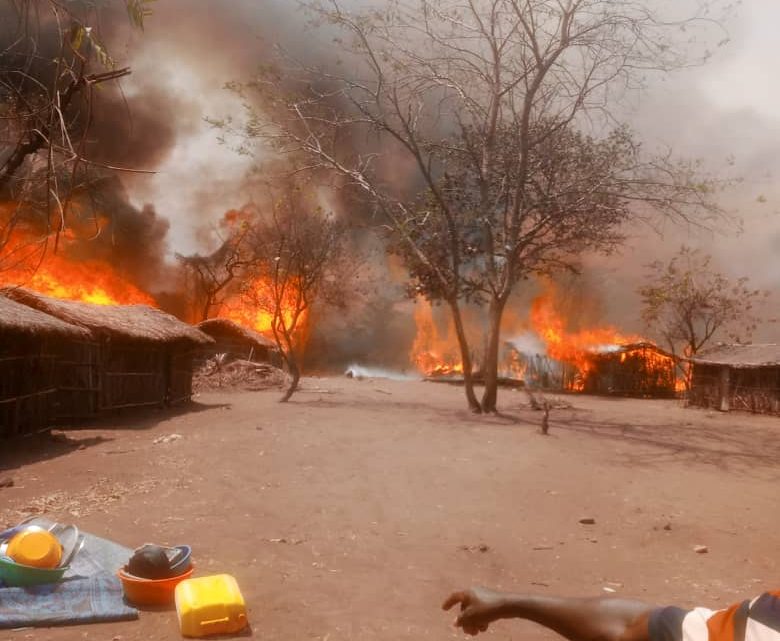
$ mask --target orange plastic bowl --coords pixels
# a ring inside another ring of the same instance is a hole
[[[117,573],[122,584],[124,593],[128,602],[135,605],[161,606],[174,604],[175,598],[175,587],[182,581],[190,577],[194,571],[194,567],[190,567],[186,572],[170,578],[154,580],[137,577],[127,573],[124,569],[120,569]]]

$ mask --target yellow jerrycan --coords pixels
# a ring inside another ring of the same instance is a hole
[[[233,576],[226,574],[187,579],[179,583],[175,589],[175,603],[181,634],[187,637],[199,637],[235,633],[244,629],[248,623],[245,603],[236,580]]]

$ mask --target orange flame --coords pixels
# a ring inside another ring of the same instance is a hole
[[[641,337],[634,335],[624,335],[610,326],[571,332],[567,331],[565,320],[558,314],[554,304],[555,290],[550,287],[531,303],[530,318],[532,327],[546,345],[546,353],[551,359],[567,364],[573,370],[564,382],[564,387],[580,392],[584,386],[584,382],[593,365],[592,358],[594,351],[605,346],[623,345],[633,343],[646,342]]]
[[[684,390],[684,381],[675,376],[675,360],[670,356],[656,350],[652,342],[638,335],[626,335],[609,326],[571,332],[566,330],[566,322],[557,312],[554,304],[555,290],[549,285],[547,291],[533,301],[530,315],[532,327],[545,343],[548,357],[565,364],[568,370],[563,376],[563,386],[574,391],[583,391],[588,378],[596,366],[596,357],[620,349],[619,360],[622,365],[628,365],[630,360],[640,364],[647,385],[672,386],[678,392]]]
[[[555,307],[556,292],[552,284],[547,284],[546,290],[532,302],[528,321],[522,320],[509,309],[502,325],[503,335],[521,334],[533,329],[544,344],[547,361],[543,355],[530,363],[514,349],[506,350],[499,368],[500,375],[524,381],[527,375],[538,377],[545,362],[553,361],[560,364],[562,372],[558,384],[571,391],[584,391],[589,375],[593,373],[599,356],[608,355],[611,351],[619,352],[618,361],[628,366],[629,362],[641,361],[641,368],[649,380],[668,381],[675,364],[672,358],[652,348],[652,343],[638,335],[625,334],[609,326],[590,328],[575,331],[569,330],[567,321]],[[418,301],[414,315],[417,332],[410,356],[411,362],[423,375],[432,376],[462,373],[463,369],[453,324],[449,316],[446,331],[441,332],[435,320],[432,307],[427,301]],[[675,380],[677,392],[684,388],[684,380]]]
[[[2,249],[5,258],[4,265],[0,265],[0,285],[27,287],[47,296],[102,305],[137,304],[155,305],[154,299],[118,274],[112,266],[100,260],[71,260],[61,253],[54,254],[51,248],[47,249],[36,239],[29,238],[16,230]]]
[[[246,286],[241,293],[235,294],[227,300],[220,311],[219,316],[251,328],[273,339],[274,312],[277,298],[281,298],[281,320],[288,329],[293,328],[299,343],[306,336],[308,329],[308,310],[301,309],[300,290],[295,283],[288,282],[284,292],[277,297],[273,281],[269,278],[259,277]]]
[[[449,315],[447,328],[445,332],[441,333],[437,325],[431,303],[426,300],[422,299],[416,302],[414,316],[417,332],[410,354],[411,363],[423,374],[427,376],[443,376],[463,373],[463,368],[459,350],[453,321]]]

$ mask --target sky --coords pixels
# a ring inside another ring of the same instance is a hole
[[[680,155],[703,159],[713,171],[738,178],[741,182],[721,195],[722,202],[741,222],[742,232],[721,234],[669,226],[660,238],[646,229],[636,230],[620,257],[599,263],[607,270],[606,289],[622,293],[622,304],[612,305],[614,323],[635,326],[637,316],[633,306],[624,303],[637,299],[633,290],[642,274],[640,267],[656,259],[666,260],[683,242],[713,255],[719,270],[733,278],[749,275],[752,285],[773,292],[761,313],[768,319],[780,317],[780,137],[780,84],[775,80],[780,51],[776,28],[780,21],[780,4],[767,0],[745,0],[736,20],[729,24],[730,43],[717,52],[709,64],[682,73],[671,80],[654,85],[638,106],[630,121],[649,144],[656,143],[670,148]],[[754,340],[777,340],[778,325],[769,323],[762,325]]]
[[[741,178],[742,182],[723,196],[723,203],[742,220],[742,233],[721,234],[669,226],[660,234],[645,227],[631,228],[628,243],[617,257],[589,259],[589,268],[600,271],[606,320],[632,330],[638,325],[635,290],[645,265],[654,259],[667,259],[684,242],[713,254],[719,268],[730,277],[749,275],[756,286],[780,291],[780,95],[780,84],[776,81],[780,50],[776,31],[780,20],[780,4],[773,0],[743,0],[735,18],[728,25],[729,44],[718,49],[709,64],[682,72],[667,81],[653,83],[636,103],[627,120],[649,146],[668,147],[683,156],[702,158],[711,171]],[[272,41],[301,36],[304,22],[286,3],[272,0],[217,2],[210,0],[169,0],[157,3],[144,33],[130,37],[127,52],[134,73],[123,89],[131,95],[152,84],[162,87],[176,97],[182,109],[175,123],[175,142],[156,167],[156,175],[125,178],[131,199],[137,206],[152,202],[159,213],[170,220],[169,244],[172,252],[190,253],[208,248],[208,228],[229,208],[239,207],[249,199],[242,186],[244,173],[255,161],[219,143],[217,133],[204,119],[242,116],[241,100],[223,88],[227,81],[251,78],[252,68],[266,58]],[[767,315],[780,316],[776,293]],[[766,336],[778,327],[765,327]]]

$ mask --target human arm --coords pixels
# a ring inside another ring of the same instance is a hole
[[[612,597],[576,598],[536,596],[501,593],[479,587],[453,593],[445,601],[442,607],[447,611],[459,603],[461,611],[454,624],[473,636],[486,630],[491,623],[500,619],[511,618],[527,619],[553,630],[571,641],[649,641],[649,615],[654,606],[638,601]]]

